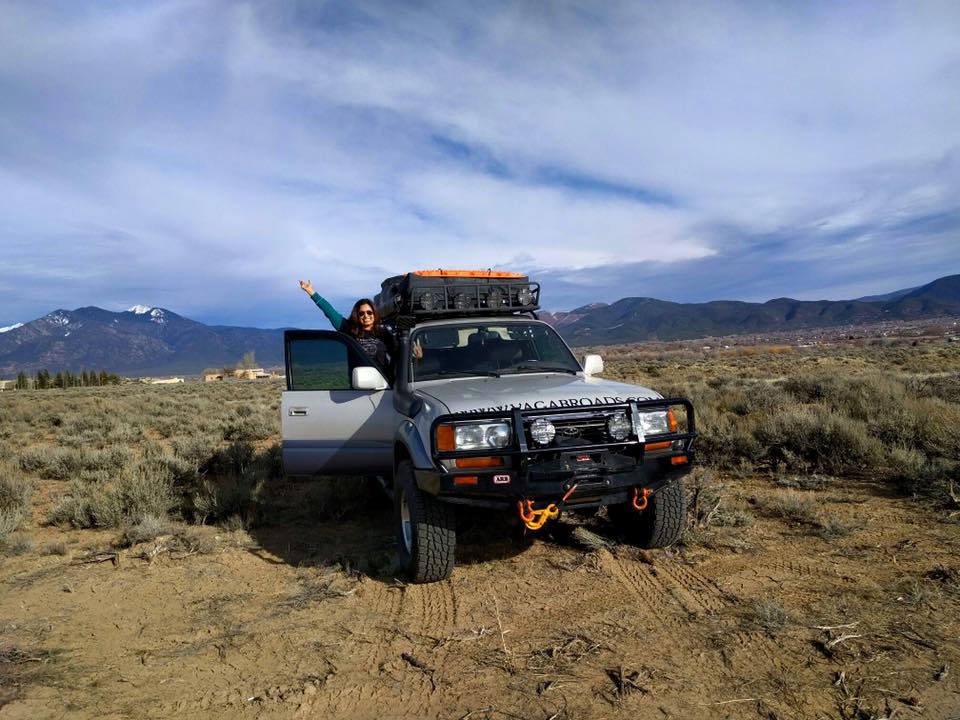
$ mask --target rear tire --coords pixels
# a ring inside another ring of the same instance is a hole
[[[411,463],[403,460],[397,467],[394,488],[394,516],[397,535],[399,560],[404,569],[415,583],[435,582],[449,577],[454,567],[456,540],[454,508],[418,488]]]
[[[685,526],[686,508],[685,497],[682,478],[678,478],[649,497],[648,506],[644,511],[635,511],[630,503],[608,506],[608,512],[610,519],[618,529],[625,533],[629,542],[642,548],[662,548],[671,546],[680,540]]]

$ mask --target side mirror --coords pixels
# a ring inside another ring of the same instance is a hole
[[[366,366],[361,367],[357,367],[352,370],[351,384],[354,389],[376,391],[388,389],[389,385],[381,373],[377,368]]]
[[[583,370],[585,375],[590,376],[602,373],[604,368],[602,357],[596,354],[589,354],[584,356],[583,363]]]

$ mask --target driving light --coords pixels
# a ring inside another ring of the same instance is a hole
[[[490,449],[501,449],[509,446],[512,438],[510,422],[495,422],[444,424],[437,427],[437,448],[442,451],[452,451]]]
[[[473,307],[473,299],[463,293],[459,293],[454,299],[454,307],[458,310],[465,310]]]
[[[554,439],[556,432],[554,425],[547,419],[539,418],[530,425],[530,429],[531,437],[534,443],[541,446],[546,446]]]
[[[532,293],[528,287],[525,287],[519,290],[517,298],[520,305],[525,306],[531,304],[532,300]]]
[[[419,301],[421,308],[425,310],[430,311],[437,309],[442,303],[442,299],[438,294],[427,292],[420,295]]]
[[[639,413],[640,424],[644,435],[655,435],[667,433],[671,431],[668,419],[667,411],[659,411],[655,412],[643,412]]]
[[[621,413],[616,413],[608,418],[607,423],[607,430],[610,436],[615,440],[621,441],[627,438],[632,428],[630,422],[625,414]]]
[[[499,308],[506,305],[506,299],[502,291],[498,288],[492,288],[486,296],[486,301],[487,307],[494,308]]]

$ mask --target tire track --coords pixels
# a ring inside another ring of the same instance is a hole
[[[638,561],[628,562],[610,554],[611,561],[609,565],[611,572],[617,580],[641,600],[641,605],[657,620],[675,627],[681,624],[680,614],[668,606],[671,601],[680,606],[679,609],[686,610],[678,598],[668,591],[659,578],[659,571],[646,569]]]
[[[723,591],[714,583],[688,567],[675,561],[669,561],[657,565],[659,578],[666,580],[665,585],[672,585],[672,591],[682,598],[681,602],[695,615],[720,613],[728,610],[732,605]]]
[[[403,602],[402,591],[371,580],[367,580],[361,598],[366,611],[378,618],[361,632],[351,636],[346,642],[350,644],[352,652],[342,654],[346,660],[339,673],[332,678],[313,699],[303,704],[301,716],[310,716],[306,714],[323,708],[323,713],[335,717],[355,715],[377,715],[377,706],[382,706],[382,695],[390,690],[382,684],[382,668],[392,655],[391,646],[402,623],[401,617]]]
[[[448,579],[440,582],[417,585],[409,585],[404,588],[402,599],[402,628],[410,633],[437,639],[442,639],[452,634],[457,630],[458,616],[458,600],[452,580]]]

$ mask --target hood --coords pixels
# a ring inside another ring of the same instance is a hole
[[[557,374],[536,374],[532,373],[494,377],[455,378],[422,382],[415,386],[416,391],[444,404],[450,413],[511,410],[518,407],[525,410],[538,409],[562,409],[590,405],[616,404],[632,400],[658,399],[663,396],[649,388],[592,377]]]

